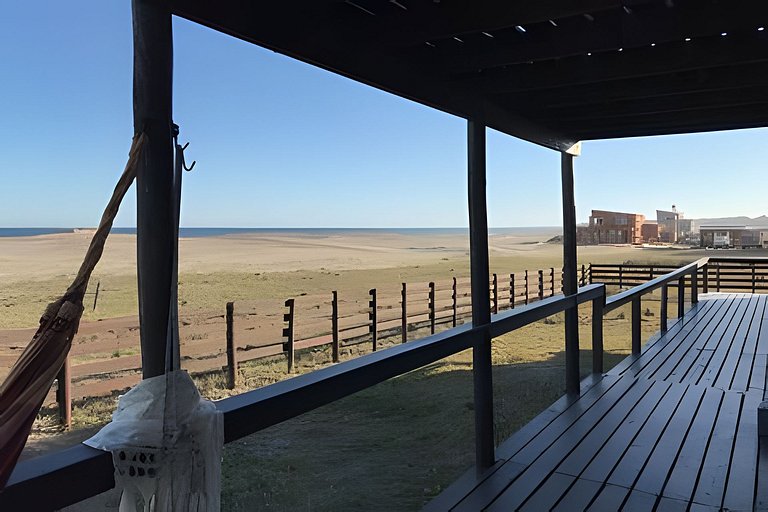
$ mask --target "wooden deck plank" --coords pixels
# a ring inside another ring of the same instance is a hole
[[[728,389],[740,391],[747,391],[749,387],[750,378],[753,372],[757,351],[757,346],[765,312],[766,306],[768,303],[768,295],[761,295],[758,299],[758,304],[756,313],[746,341],[742,349],[736,370],[728,385]],[[722,382],[718,382],[714,385],[723,389]]]
[[[553,473],[539,489],[536,493],[531,496],[523,505],[519,510],[531,512],[538,512],[551,509],[559,496],[562,496],[564,492],[568,490],[576,479],[576,477],[559,473]]]
[[[743,395],[735,392],[725,392],[718,416],[707,450],[692,501],[702,504],[719,507],[722,502],[727,474],[730,464],[732,451],[739,417],[742,406]]]
[[[616,485],[606,484],[601,488],[600,492],[594,501],[592,502],[587,510],[591,512],[599,512],[616,511],[620,509],[622,504],[629,493],[629,489]]]
[[[630,492],[622,506],[622,510],[625,510],[634,512],[653,511],[659,496],[634,489]]]
[[[754,354],[762,313],[762,301],[755,298],[750,300],[750,308],[740,328],[741,332],[736,334],[732,343],[725,355],[714,354],[707,369],[699,382],[728,390],[732,389],[732,385],[741,364],[746,365],[748,371],[751,371],[752,361],[748,358],[743,361],[745,355]]]
[[[725,487],[725,494],[722,507],[731,511],[740,510],[752,510],[757,472],[758,453],[757,409],[762,399],[760,392],[752,392],[745,395],[739,420],[738,429],[727,480]]]
[[[703,462],[706,449],[712,434],[724,393],[720,390],[712,388],[707,388],[702,403],[678,455],[671,473],[661,492],[662,496],[688,503],[693,495],[698,475]]]

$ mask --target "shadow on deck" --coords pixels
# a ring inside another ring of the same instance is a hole
[[[640,355],[630,356],[604,375],[592,375],[582,382],[580,397],[564,396],[497,448],[495,465],[478,478],[473,469],[426,506],[425,510],[487,511],[532,510],[765,510],[768,455],[760,456],[757,422],[757,408],[764,399],[768,350],[768,295],[732,294],[707,294],[683,319],[672,325],[668,332],[648,342]]]

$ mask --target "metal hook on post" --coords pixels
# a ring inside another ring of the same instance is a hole
[[[184,170],[188,172],[192,170],[196,164],[196,161],[193,161],[191,165],[189,167],[187,166],[185,157],[184,152],[189,145],[188,141],[183,147],[181,147],[182,166]]]

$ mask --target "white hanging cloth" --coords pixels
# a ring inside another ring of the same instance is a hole
[[[220,507],[221,455],[223,443],[223,416],[210,401],[201,398],[190,376],[185,371],[173,371],[168,374],[144,380],[119,399],[119,403],[111,422],[84,444],[95,448],[110,451],[113,456],[116,486],[123,489],[119,512],[218,512]]]

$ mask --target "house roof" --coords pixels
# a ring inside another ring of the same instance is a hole
[[[462,117],[479,119],[494,129],[562,151],[581,140],[760,127],[768,125],[768,3],[763,0],[583,0],[542,0],[518,2],[503,0],[295,0],[288,2],[248,2],[240,0],[169,0],[174,14],[401,96]]]

